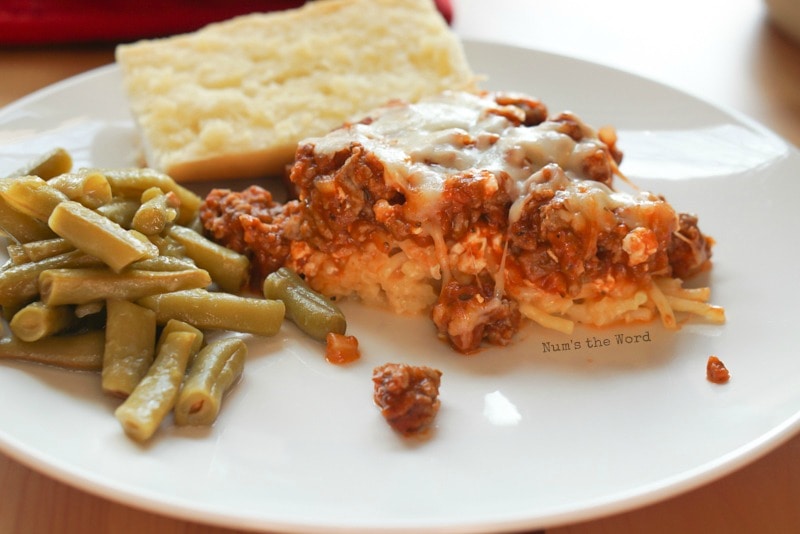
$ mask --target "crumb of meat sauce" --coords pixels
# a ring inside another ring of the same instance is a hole
[[[415,366],[404,364],[388,363],[373,369],[374,400],[388,424],[401,435],[409,436],[417,434],[429,427],[437,415],[440,405],[438,396],[442,371],[426,366]]]
[[[358,339],[354,336],[350,336],[333,332],[329,332],[326,337],[326,348],[325,357],[328,362],[333,364],[340,365],[354,362],[360,358],[360,353],[358,345]]]
[[[713,383],[719,384],[723,384],[729,381],[730,377],[729,371],[721,360],[717,356],[711,355],[708,359],[706,369],[706,375],[708,380]]]

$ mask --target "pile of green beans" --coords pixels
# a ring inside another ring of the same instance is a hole
[[[210,425],[216,420],[223,396],[241,376],[248,348],[241,336],[224,335],[210,342],[206,333],[217,330],[268,336],[279,332],[286,310],[283,300],[244,296],[250,268],[248,258],[206,239],[197,229],[201,198],[164,174],[148,169],[73,169],[70,153],[57,149],[0,181],[0,233],[7,242],[9,261],[0,268],[0,306],[10,332],[0,337],[0,359],[16,359],[99,373],[103,392],[122,400],[114,413],[126,434],[138,442],[150,439],[171,411],[177,425]]]

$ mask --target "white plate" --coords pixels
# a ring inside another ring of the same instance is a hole
[[[287,324],[276,338],[253,341],[244,379],[228,399],[218,423],[209,430],[179,430],[166,425],[149,445],[139,447],[125,437],[112,413],[116,402],[101,395],[97,376],[16,363],[0,364],[0,444],[5,452],[44,473],[94,493],[160,513],[229,527],[316,532],[401,532],[423,527],[428,532],[470,532],[542,527],[617,512],[671,496],[721,476],[771,450],[798,430],[800,423],[800,360],[797,356],[800,285],[796,284],[798,211],[800,156],[796,149],[753,122],[653,82],[604,67],[549,54],[497,45],[466,43],[472,66],[490,76],[487,87],[523,91],[540,96],[554,112],[569,108],[593,125],[615,124],[626,158],[622,168],[643,187],[665,195],[679,210],[700,213],[701,228],[717,239],[714,270],[700,282],[713,286],[713,301],[727,307],[728,323],[722,327],[693,322],[674,334],[654,324],[621,329],[579,331],[570,338],[527,327],[513,346],[461,357],[436,340],[428,319],[403,319],[355,305],[346,306],[352,332],[360,339],[364,358],[347,368],[325,363],[320,346],[297,335]],[[136,137],[120,87],[120,74],[113,65],[63,82],[25,98],[0,112],[0,171],[10,171],[53,145],[66,146],[80,165],[129,165],[136,161]],[[426,363],[443,370],[442,407],[429,440],[406,442],[391,432],[372,403],[371,369],[387,361]],[[728,365],[733,379],[726,385],[713,385],[705,379],[705,362],[714,353]],[[619,334],[647,336],[639,343],[617,344]],[[544,341],[569,344],[569,351],[544,351]],[[601,343],[589,349],[587,339]]]

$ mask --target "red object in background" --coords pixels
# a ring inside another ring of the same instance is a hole
[[[207,24],[247,13],[282,10],[298,7],[306,2],[299,0],[171,0],[166,1],[142,0],[3,0],[0,4],[0,45],[37,45],[98,42],[122,42],[193,31]],[[450,0],[436,0],[437,7],[449,23],[452,19],[452,6]]]

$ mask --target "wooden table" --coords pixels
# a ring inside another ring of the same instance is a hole
[[[455,0],[455,31],[466,37],[522,45],[583,58],[650,77],[720,105],[748,114],[795,144],[800,146],[800,47],[775,30],[767,20],[765,8],[759,0],[675,0],[659,3],[636,0],[608,0],[604,2],[523,0]],[[795,436],[766,456],[724,478],[674,498],[625,513],[578,524],[549,528],[548,534],[631,533],[800,533],[800,436]],[[147,532],[151,534],[230,533],[235,531],[201,525],[147,513],[67,486],[0,454],[0,534],[19,533]],[[53,82],[113,60],[113,44],[44,48],[0,49],[0,106]]]

